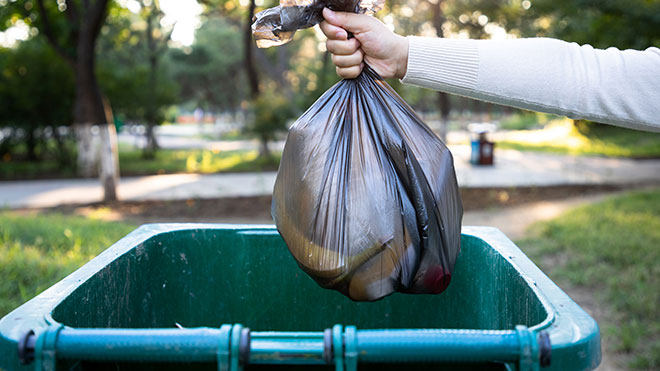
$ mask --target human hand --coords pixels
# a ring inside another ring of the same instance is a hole
[[[382,22],[375,18],[367,15],[342,12],[334,12],[324,7],[323,14],[325,20],[320,25],[321,30],[329,38],[326,42],[327,50],[332,53],[332,60],[336,67],[336,71],[339,76],[346,79],[355,78],[360,74],[364,65],[363,61],[367,63],[383,78],[403,78],[406,72],[408,55],[408,42],[407,38],[396,34],[389,30]],[[347,31],[352,33],[354,37],[349,40]]]

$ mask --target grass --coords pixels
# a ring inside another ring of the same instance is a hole
[[[660,189],[633,193],[570,211],[555,220],[538,224],[532,227],[532,237],[518,242],[520,247],[548,273],[553,280],[587,288],[595,293],[595,297],[611,314],[605,323],[600,323],[602,335],[612,338],[609,343],[615,345],[615,351],[626,352],[635,356],[631,367],[647,369],[660,367],[660,318],[657,311],[660,306]]]
[[[526,111],[523,111],[512,115],[503,119],[498,125],[501,130],[528,130],[540,128],[552,120],[558,118],[557,116],[542,113]]]
[[[31,179],[56,178],[70,178],[75,177],[74,167],[62,167],[55,161],[51,159],[45,160],[38,162],[14,160],[7,156],[5,160],[0,159],[0,180]]]
[[[65,216],[57,213],[22,215],[6,211],[0,213],[0,278],[0,317],[36,295],[79,267],[135,228],[133,225],[117,222],[109,222],[75,216]]]
[[[244,172],[277,170],[282,153],[274,152],[270,158],[259,157],[256,150],[219,151],[199,149],[187,149],[177,150],[165,149],[157,151],[155,157],[151,159],[143,158],[141,150],[121,146],[119,153],[120,168],[121,176],[129,176],[180,173]],[[0,159],[0,180],[28,179],[67,178],[75,177],[74,167],[60,167],[54,160],[48,159],[38,162],[17,161],[10,158],[5,160]]]
[[[504,140],[497,140],[497,148],[513,149],[526,151],[530,150],[562,154],[636,158],[660,158],[660,134],[643,132],[611,126],[580,123],[576,125],[569,119],[553,119],[544,128],[535,130],[527,130],[508,133]]]
[[[143,159],[141,150],[131,149],[129,150],[120,150],[119,154],[121,175],[139,175],[181,173],[206,173],[229,172],[238,172],[276,170],[282,154],[275,153],[269,158],[259,157],[257,150],[216,151],[199,149],[189,150],[158,150],[154,159]]]

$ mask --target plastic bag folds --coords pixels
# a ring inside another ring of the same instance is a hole
[[[440,293],[448,286],[460,245],[461,222],[463,211],[451,153],[445,145],[421,120],[407,103],[369,67],[365,67],[359,78],[338,82],[312,105],[290,128],[274,188],[272,214],[279,231],[300,267],[322,287],[336,289],[355,301],[375,301],[397,291],[408,293]]]
[[[264,48],[281,45],[291,41],[296,30],[311,27],[323,21],[322,11],[324,7],[337,11],[373,14],[382,8],[385,0],[280,0],[280,5],[257,13],[253,19],[252,30],[258,48]]]

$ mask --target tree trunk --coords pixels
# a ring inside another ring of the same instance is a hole
[[[77,139],[78,155],[78,173],[85,177],[91,177],[95,175],[96,153],[91,130],[92,126],[102,124],[106,122],[101,96],[94,72],[94,41],[88,32],[81,32],[78,39],[76,65],[74,70],[75,76],[75,94],[73,120]]]
[[[443,142],[447,143],[447,135],[449,122],[450,106],[449,95],[444,92],[438,92],[437,99],[438,97],[438,103],[440,110],[440,117],[441,123],[439,132],[439,136]]]
[[[35,133],[36,129],[30,126],[30,127],[26,128],[26,139],[25,143],[27,148],[27,161],[37,161],[38,159],[36,152],[37,139]]]
[[[159,146],[155,134],[155,128],[156,124],[151,120],[147,125],[145,135],[146,142],[145,147],[143,151],[143,157],[149,159],[154,159],[156,152],[159,148]]]
[[[327,78],[328,72],[328,67],[330,63],[331,57],[330,51],[326,50],[324,54],[322,64],[321,71],[318,75],[318,84],[314,95],[320,96],[325,89]],[[334,74],[334,69],[333,72]]]
[[[76,167],[78,175],[88,178],[93,177],[96,172],[96,162],[95,164],[96,157],[93,144],[92,125],[91,123],[74,123],[73,127],[75,132],[76,140],[77,156]]]
[[[100,151],[101,155],[100,157],[99,176],[104,192],[104,202],[116,201],[118,198],[117,191],[117,187],[119,179],[118,156],[116,129],[113,123],[100,124]]]
[[[438,92],[438,102],[440,113],[440,125],[439,136],[445,143],[447,134],[449,122],[449,116],[451,109],[448,94],[444,92]],[[436,35],[439,37],[444,37],[444,33],[442,29],[442,24],[446,21],[441,9],[444,0],[439,0],[436,5],[432,5],[433,9],[433,25],[436,31]]]
[[[76,130],[78,149],[78,170],[81,175],[88,177],[95,173],[95,166],[98,153],[100,160],[99,176],[104,190],[104,202],[117,200],[116,188],[118,180],[118,169],[117,142],[116,133],[109,105],[105,107],[94,72],[95,60],[94,49],[96,36],[93,32],[85,27],[79,35],[77,48],[75,76],[76,88],[74,104],[74,126]],[[93,136],[91,131],[92,125],[98,125],[101,144],[98,152],[93,144]]]
[[[146,144],[143,151],[143,158],[154,158],[158,146],[154,132],[154,127],[158,125],[157,88],[158,53],[156,43],[153,36],[154,7],[149,12],[147,18],[147,28],[146,32],[149,66],[149,79],[148,81],[150,94],[146,114],[146,124],[147,126],[145,134]]]
[[[252,33],[251,26],[256,6],[255,4],[255,0],[250,0],[250,2],[244,32],[244,54],[246,73],[247,73],[250,90],[250,95],[253,100],[257,98],[259,94],[259,88],[258,73],[255,65],[253,56],[254,52],[254,43],[252,40]]]
[[[109,106],[105,109],[100,90],[95,77],[95,44],[106,17],[109,0],[83,1],[64,1],[67,26],[60,29],[65,35],[58,35],[52,26],[44,0],[36,0],[41,24],[40,30],[54,49],[58,52],[71,67],[75,77],[75,94],[73,108],[73,125],[77,140],[77,170],[80,175],[90,177],[96,173],[96,154],[100,152],[100,169],[101,181],[104,187],[104,199],[107,201],[116,199],[116,188],[118,173],[116,134],[112,117]],[[93,125],[99,125],[102,144],[99,152],[94,144],[92,129]]]
[[[259,157],[266,158],[266,159],[270,158],[270,151],[268,145],[268,138],[262,136],[260,138]]]

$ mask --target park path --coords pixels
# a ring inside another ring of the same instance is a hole
[[[650,183],[660,183],[660,159],[646,160],[637,160],[613,158],[569,156],[510,150],[495,150],[495,166],[474,166],[469,163],[470,148],[464,145],[450,146],[454,156],[457,175],[460,187],[524,187],[535,186],[609,184],[624,185]],[[255,173],[182,174],[159,175],[122,178],[117,192],[122,200],[177,200],[267,195],[271,194],[276,175],[275,171]],[[0,181],[0,207],[13,209],[50,207],[65,204],[84,204],[102,201],[102,189],[97,179],[62,179],[60,180]]]

